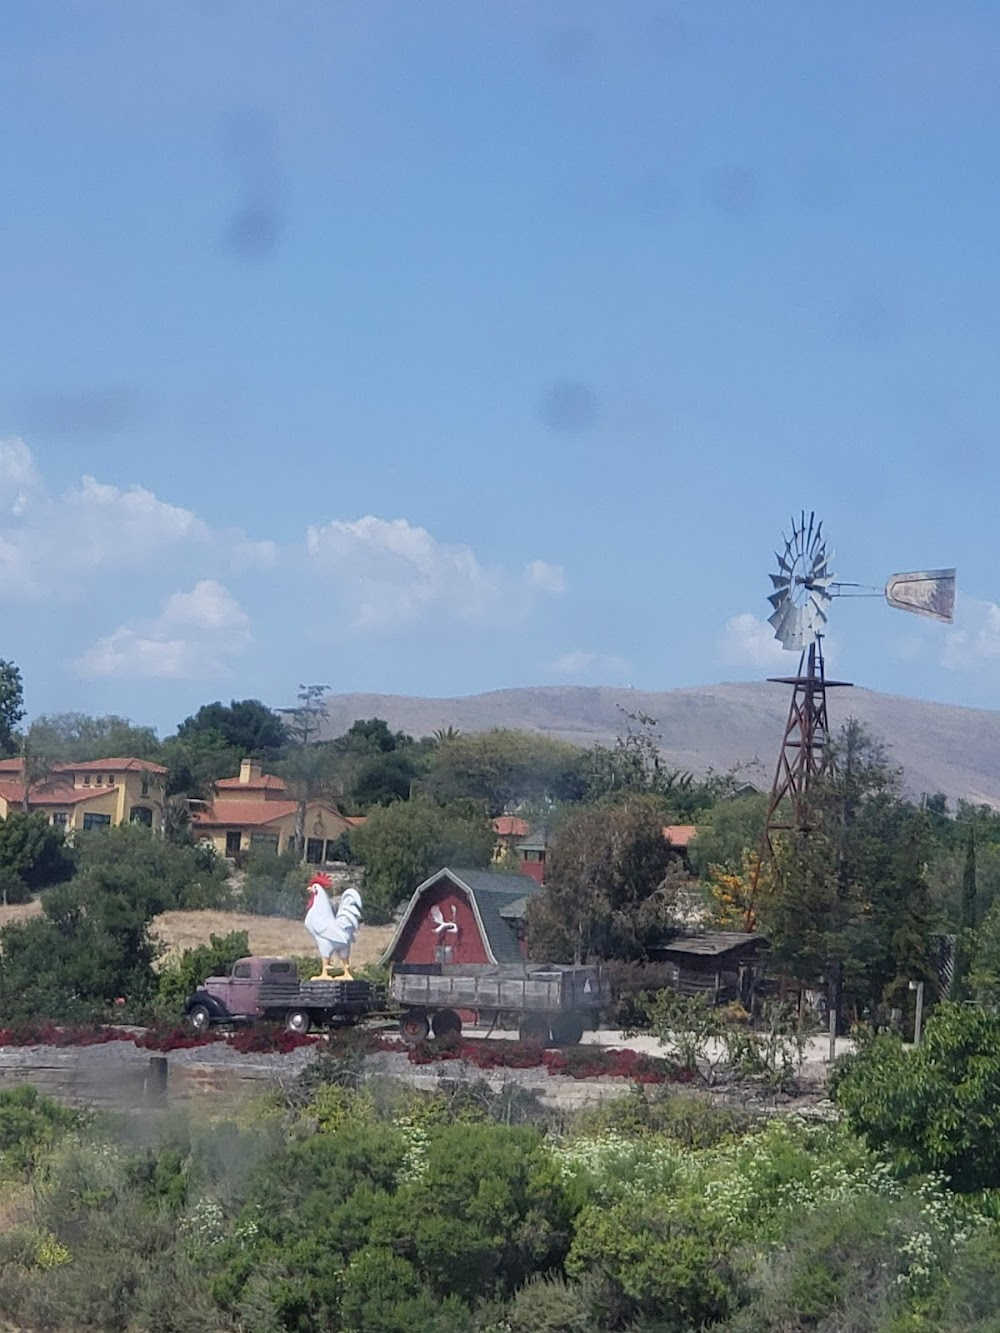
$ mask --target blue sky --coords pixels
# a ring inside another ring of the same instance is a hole
[[[895,570],[957,564],[960,604],[954,628],[918,621],[874,601],[834,605],[830,653],[838,673],[871,688],[979,706],[1000,705],[1000,544],[996,541],[1000,191],[994,164],[1000,126],[1000,6],[915,0],[838,4],[573,0],[269,0],[31,0],[0,15],[2,209],[0,213],[0,654],[22,665],[30,710],[119,711],[167,730],[206,699],[253,696],[284,705],[302,680],[335,688],[443,695],[550,682],[666,688],[758,677],[791,665],[763,625],[774,549],[793,509],[822,514],[841,578],[880,584]]]

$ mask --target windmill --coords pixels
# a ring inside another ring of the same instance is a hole
[[[774,857],[774,835],[781,831],[808,832],[812,825],[810,794],[814,780],[830,766],[827,690],[850,687],[850,682],[827,680],[825,674],[822,643],[830,606],[834,597],[883,597],[894,608],[949,623],[954,619],[956,569],[944,569],[893,574],[883,589],[856,583],[837,582],[829,566],[833,553],[827,550],[821,522],[803,510],[784,540],[784,551],[776,554],[777,570],[770,575],[773,591],[768,599],[773,609],[768,621],[784,650],[800,653],[797,674],[768,679],[792,687],[792,697],[773,781],[762,846],[753,886],[755,891],[762,863]]]

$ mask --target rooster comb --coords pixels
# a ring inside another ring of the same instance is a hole
[[[308,887],[316,886],[321,887],[325,890],[332,888],[333,884],[332,876],[323,872],[319,872],[312,875]]]

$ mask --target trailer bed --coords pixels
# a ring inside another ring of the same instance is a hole
[[[395,970],[392,977],[389,994],[401,1005],[412,1008],[531,1013],[585,1012],[599,1010],[611,1002],[610,983],[598,967],[588,965],[508,966],[450,969],[445,965],[436,973]]]

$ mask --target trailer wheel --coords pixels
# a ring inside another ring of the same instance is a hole
[[[545,1047],[549,1042],[549,1020],[547,1016],[542,1014],[526,1014],[521,1017],[518,1030],[520,1042],[528,1042]]]
[[[462,1020],[454,1010],[439,1010],[432,1018],[431,1027],[435,1038],[458,1037],[462,1030]]]
[[[553,1045],[562,1046],[579,1044],[585,1030],[585,1022],[581,1015],[574,1013],[554,1015],[551,1021],[551,1033]]]
[[[200,1035],[208,1032],[212,1021],[209,1009],[203,1004],[192,1005],[185,1018],[189,1026],[195,1033]]]
[[[405,1042],[412,1045],[416,1045],[425,1040],[429,1032],[429,1023],[426,1014],[421,1011],[412,1010],[403,1014],[400,1020],[400,1032]]]
[[[310,1012],[304,1009],[290,1009],[285,1015],[285,1027],[287,1031],[300,1035],[308,1034],[312,1026],[312,1018]]]

